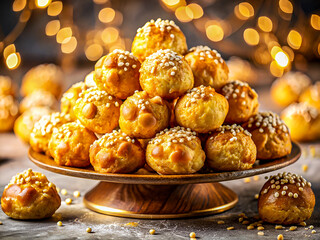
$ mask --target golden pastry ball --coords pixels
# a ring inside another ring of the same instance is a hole
[[[55,112],[49,115],[42,116],[40,120],[35,123],[31,134],[30,135],[30,144],[33,150],[37,152],[44,152],[46,155],[51,156],[49,150],[48,146],[53,132],[55,128],[57,128],[63,125],[64,124],[72,121],[71,116],[68,114],[61,113],[57,112]]]
[[[86,127],[93,132],[101,134],[108,133],[118,126],[119,119],[120,115],[120,108],[122,101],[110,95],[106,91],[102,91],[94,88],[91,88],[81,93],[79,99],[77,100],[73,110],[78,120]]]
[[[315,196],[311,188],[311,183],[306,181],[304,178],[298,175],[284,172],[276,175],[270,176],[269,180],[265,183],[260,192],[258,202],[259,217],[264,221],[275,224],[290,225],[298,224],[310,218],[313,212],[315,204]]]
[[[311,82],[310,78],[306,75],[300,72],[289,72],[274,81],[271,87],[271,96],[274,101],[281,106],[285,107],[289,105],[294,102],[297,102],[301,93],[311,84]]]
[[[70,114],[71,118],[75,120],[76,120],[76,117],[74,113],[73,109],[76,103],[76,102],[79,98],[80,93],[83,91],[87,90],[89,87],[83,82],[79,82],[74,84],[63,94],[63,95],[61,99],[61,112],[68,114]]]
[[[96,171],[104,173],[130,173],[134,172],[145,165],[145,155],[144,151],[137,140],[133,138],[131,138],[120,130],[115,130],[111,133],[108,133],[98,140],[94,142],[90,149],[90,161],[95,170]]]
[[[165,20],[161,20],[159,17],[156,21],[152,20],[148,22],[141,28],[139,28],[132,44],[132,52],[142,63],[149,56],[154,53],[161,49],[169,49],[178,53],[182,55],[187,51],[187,46],[186,39],[184,35],[178,26],[173,21]]]
[[[182,97],[178,101],[175,108],[175,115],[177,123],[181,126],[192,129],[194,131],[201,133],[207,133],[216,129],[220,127],[223,123],[227,115],[229,107],[228,102],[225,97],[215,91],[212,87],[208,87],[200,86],[193,89],[189,91]]]
[[[33,172],[31,168],[25,171],[14,176],[4,190],[1,199],[1,206],[4,213],[10,217],[14,219],[21,219],[25,220],[30,219],[40,219],[47,218],[51,217],[60,206],[61,204],[61,200],[59,195],[54,184],[48,180],[44,174],[37,172]]]
[[[222,87],[221,93],[227,100],[229,104],[229,111],[226,117],[225,122],[230,124],[235,123],[239,124],[245,122],[252,116],[258,113],[259,106],[258,97],[257,93],[246,83],[241,82],[236,80],[233,80]]]
[[[146,159],[147,163],[152,169],[158,173],[163,175],[176,174],[191,174],[196,172],[200,170],[204,165],[205,160],[206,156],[202,148],[200,139],[196,136],[196,132],[191,131],[191,129],[187,129],[183,127],[178,127],[167,129],[158,133],[156,137],[151,140],[147,146],[146,155]]]
[[[85,80],[84,81],[85,85],[87,85],[89,87],[97,88],[97,86],[94,80],[95,77],[94,74],[95,71],[91,71],[90,73],[85,76]]]
[[[184,56],[186,60],[191,67],[194,77],[194,88],[202,85],[207,86],[213,87],[215,90],[219,90],[224,85],[228,82],[228,76],[229,70],[227,65],[220,55],[216,50],[212,50],[206,46],[198,46],[190,49],[188,53]]]
[[[40,89],[41,90],[36,90],[31,93],[31,94],[24,97],[20,103],[19,108],[20,112],[22,113],[34,107],[47,107],[53,110],[58,110],[58,106],[59,104],[57,100],[54,95],[47,91],[42,90]]]
[[[206,142],[206,147],[207,165],[211,168],[220,171],[231,171],[244,170],[252,168],[253,164],[255,163],[257,150],[249,132],[238,125],[234,124],[232,125],[224,125],[217,129],[214,133],[210,135]]]
[[[252,138],[257,148],[257,159],[261,160],[268,159],[274,159],[278,158],[283,157],[291,153],[292,146],[291,141],[289,130],[285,123],[282,121],[278,115],[272,112],[259,112],[259,113],[249,118],[248,122],[242,125],[246,129],[252,134]]]
[[[159,96],[165,99],[174,99],[182,95],[187,91],[193,87],[194,82],[194,78],[190,67],[184,58],[184,57],[171,50],[168,49],[164,50],[160,50],[147,57],[145,61],[142,63],[140,71],[140,84],[143,90],[147,92],[151,96]]]
[[[12,79],[8,76],[4,76],[0,75],[0,95],[12,95],[14,97],[16,96],[16,92],[17,86],[13,83]]]
[[[292,104],[282,111],[281,116],[282,119],[286,124],[289,128],[292,139],[299,141],[311,141],[315,140],[320,139],[320,112],[315,108],[308,105],[304,103],[295,103],[297,104]]]
[[[314,84],[315,85],[310,86],[302,92],[302,93],[299,98],[299,102],[303,102],[309,105],[318,109],[319,112],[320,110],[320,81],[319,81]]]
[[[137,92],[125,100],[120,109],[120,114],[119,125],[122,131],[131,137],[140,138],[151,138],[155,136],[159,132],[169,126],[170,115],[170,111],[168,107],[168,103],[158,96],[152,98],[148,96],[147,92],[141,91],[143,92]]]
[[[42,116],[52,114],[53,110],[47,107],[34,107],[32,108],[27,110],[21,115],[17,118],[14,124],[14,133],[24,142],[28,144],[29,144],[30,138],[31,133],[33,129],[35,123],[40,120]]]
[[[16,100],[10,95],[0,95],[0,132],[7,132],[12,130],[14,125],[14,122],[18,116],[19,111],[18,110],[18,104]]]
[[[24,76],[22,80],[21,91],[21,96],[26,96],[32,93],[33,91],[41,89],[49,92],[53,94],[57,98],[59,98],[62,92],[63,86],[64,77],[61,68],[53,64],[42,64],[37,66],[30,69]]]
[[[97,138],[94,133],[86,128],[78,122],[71,122],[62,125],[54,130],[51,138],[48,145],[50,153],[54,160],[57,164],[62,166],[79,167],[86,167],[90,165],[89,151],[90,147]]]
[[[138,59],[131,53],[127,51],[117,49],[107,55],[102,57],[95,65],[94,80],[98,88],[107,92],[111,95],[116,97],[120,99],[125,99],[133,94],[136,90],[140,90],[139,77],[140,75],[139,70],[141,65]]]

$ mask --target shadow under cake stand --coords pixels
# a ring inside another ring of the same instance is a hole
[[[299,146],[293,142],[291,152],[288,156],[274,160],[257,161],[254,165],[252,169],[239,171],[182,175],[160,175],[139,171],[133,174],[106,174],[95,172],[92,167],[84,168],[77,168],[60,166],[55,163],[52,158],[40,153],[35,152],[30,147],[28,155],[31,161],[41,168],[57,173],[70,176],[96,180],[100,180],[99,184],[85,194],[83,201],[85,206],[90,209],[97,212],[110,215],[124,217],[152,219],[163,219],[202,216],[223,212],[234,207],[238,201],[238,197],[236,193],[218,182],[244,178],[273,171],[287,166],[297,161],[301,155],[301,150]]]

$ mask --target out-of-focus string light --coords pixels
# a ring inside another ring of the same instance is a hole
[[[247,28],[243,33],[243,37],[245,41],[248,45],[258,45],[260,39],[259,34],[255,29],[251,28]]]
[[[265,32],[271,32],[273,27],[273,23],[272,23],[271,19],[265,16],[260,16],[258,19],[258,25],[261,30]]]
[[[29,10],[24,10],[21,14],[19,18],[19,21],[23,23],[27,22],[30,18],[31,16],[31,11]]]
[[[297,50],[298,49],[301,47],[302,41],[302,37],[300,33],[295,30],[291,30],[288,35],[287,37],[287,41],[290,47]]]
[[[108,2],[108,0],[94,0],[92,1],[96,4],[104,4]]]
[[[60,14],[63,8],[63,3],[60,1],[56,1],[52,2],[48,7],[47,10],[47,14],[50,16],[56,16]]]
[[[286,55],[283,51],[279,51],[275,56],[275,60],[277,64],[281,67],[283,67],[283,68],[288,66],[289,62],[289,57],[288,59],[287,53]]]
[[[39,8],[44,8],[48,7],[48,6],[51,2],[51,0],[35,0],[35,5]]]
[[[57,34],[56,36],[56,40],[58,43],[62,43],[65,39],[70,38],[71,38],[72,34],[72,30],[71,27],[66,27],[61,29],[60,29]]]
[[[60,21],[58,20],[53,20],[49,22],[48,22],[46,26],[45,31],[47,36],[53,36],[57,34],[60,29]]]
[[[183,6],[180,7],[175,10],[175,15],[180,22],[188,22],[192,21],[194,16],[192,10],[190,8]]]
[[[119,35],[119,33],[118,29],[117,29],[113,27],[108,27],[106,28],[102,31],[101,36],[102,41],[106,44],[110,44],[114,42],[118,39]]]
[[[253,16],[254,16],[254,9],[252,5],[250,3],[246,2],[242,2],[237,5],[236,5],[234,9],[234,14],[235,12],[236,17],[242,20],[246,20]]]
[[[95,43],[90,45],[85,49],[85,54],[88,60],[92,61],[96,61],[97,60],[101,57],[103,53],[103,49],[101,45]]]
[[[293,6],[291,2],[288,0],[279,0],[279,7],[283,12],[288,14],[292,14],[293,10]]]
[[[193,19],[198,19],[202,17],[203,15],[203,11],[202,7],[198,4],[194,3],[189,4],[187,7],[187,8],[191,10],[193,14]]]
[[[310,19],[310,23],[313,28],[317,30],[320,30],[320,16],[315,14],[312,14]]]
[[[11,70],[15,69],[19,66],[21,62],[21,58],[19,53],[17,52],[13,52],[15,53],[11,53],[6,59],[6,63],[7,67]]]
[[[108,23],[112,22],[115,16],[115,10],[111,8],[105,8],[101,9],[98,15],[99,20],[104,23]]]
[[[279,66],[275,60],[271,62],[270,65],[269,70],[270,68],[270,72],[273,76],[277,77],[281,77],[282,76],[284,72],[284,68],[280,67]]]
[[[61,49],[62,53],[68,54],[73,53],[77,46],[77,40],[73,35],[73,37],[65,39],[62,43],[61,45]]]
[[[224,37],[224,31],[222,27],[220,25],[216,24],[211,24],[213,25],[209,25],[206,29],[206,34],[208,38],[212,41],[217,42],[221,41]]]
[[[15,0],[13,3],[12,7],[13,11],[17,12],[21,11],[25,8],[26,4],[27,1],[25,0]]]
[[[283,51],[284,51],[288,54],[289,60],[292,62],[294,59],[294,54],[293,50],[289,47],[288,46],[284,46],[282,47]]]
[[[16,52],[16,48],[14,44],[9,44],[11,45],[6,46],[3,52],[3,56],[5,59],[11,54]]]

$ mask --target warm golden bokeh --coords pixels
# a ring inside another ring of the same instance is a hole
[[[271,62],[270,65],[270,71],[272,75],[276,77],[280,77],[282,76],[284,72],[283,68],[279,67],[279,66],[275,60]]]
[[[52,2],[48,7],[47,10],[47,14],[50,16],[56,16],[60,14],[63,8],[63,3],[60,1],[56,1]]]
[[[255,29],[251,28],[247,28],[243,33],[243,37],[245,41],[248,45],[256,45],[258,44],[260,39],[259,34]]]
[[[12,70],[17,68],[20,64],[21,61],[20,54],[15,52],[16,53],[11,53],[6,59],[6,64],[8,68]]]
[[[253,16],[254,16],[254,9],[252,5],[250,3],[246,2],[242,2],[237,5],[236,5],[234,9],[234,13],[236,16],[238,18],[242,20],[246,20]]]
[[[288,58],[287,54],[282,51],[279,51],[275,56],[275,60],[276,62],[279,66],[284,68],[284,67],[288,66],[289,62],[289,58]]]
[[[77,39],[74,37],[70,37],[72,38],[68,38],[63,41],[61,45],[61,51],[66,54],[70,54],[70,53],[74,52],[77,46]]]
[[[101,9],[98,15],[99,20],[104,23],[108,23],[112,22],[115,17],[115,10],[111,8],[105,8]]]
[[[113,27],[108,27],[106,28],[102,31],[101,36],[102,41],[106,44],[110,44],[114,42],[118,39],[119,35],[119,33],[118,29],[117,29]]]
[[[183,6],[180,7],[175,10],[175,15],[180,22],[188,22],[192,21],[194,16],[192,10],[190,8]]]
[[[65,39],[73,37],[72,36],[72,29],[70,27],[67,27],[60,29],[57,34],[56,36],[56,40],[58,43],[62,43]]]
[[[290,14],[293,12],[293,7],[292,3],[288,0],[279,0],[279,6],[281,10],[285,13]]]
[[[310,19],[310,23],[313,28],[317,30],[320,30],[320,16],[315,14],[312,14]]]
[[[220,26],[216,24],[211,24],[213,25],[209,25],[206,29],[206,34],[208,38],[212,41],[217,42],[222,40],[224,36],[224,31],[221,26]]]
[[[188,5],[187,8],[191,10],[193,14],[193,19],[198,19],[202,17],[204,13],[202,7],[199,5],[195,3],[192,3]]]
[[[51,0],[35,0],[35,5],[39,8],[46,8],[51,2]]]
[[[11,54],[15,52],[16,52],[16,48],[14,44],[9,44],[11,45],[6,46],[3,52],[3,55],[5,59]]]
[[[25,8],[26,4],[27,1],[25,0],[15,0],[13,3],[12,7],[13,11],[17,12],[21,11]]]
[[[302,37],[300,33],[295,30],[291,30],[288,35],[287,37],[287,41],[290,47],[294,49],[299,49],[301,47],[302,41]]]
[[[273,24],[270,18],[265,16],[262,16],[258,18],[258,25],[261,30],[265,32],[271,32],[273,28]]]
[[[58,20],[53,20],[49,22],[48,22],[46,26],[45,31],[47,36],[53,36],[57,34],[60,29],[60,21]]]
[[[85,54],[88,60],[92,61],[96,61],[97,60],[101,57],[103,53],[103,49],[101,45],[95,43],[90,45],[86,48],[85,53]]]

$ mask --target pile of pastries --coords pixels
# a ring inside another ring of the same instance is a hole
[[[248,84],[237,80],[228,80],[228,66],[217,51],[205,46],[192,47],[188,50],[185,36],[177,25],[172,21],[158,19],[150,21],[138,30],[132,45],[132,52],[115,50],[97,61],[94,71],[87,76],[84,81],[75,84],[63,94],[61,101],[61,112],[52,112],[43,116],[36,122],[29,136],[29,142],[33,150],[51,156],[57,164],[64,166],[85,167],[92,165],[95,171],[106,173],[132,173],[142,168],[162,174],[190,174],[201,171],[227,171],[251,169],[256,160],[274,159],[289,155],[292,147],[290,135],[287,127],[277,114],[267,111],[259,112],[258,95]],[[36,73],[28,74],[29,84],[22,88],[23,93],[33,92],[37,82]],[[57,97],[61,88],[55,85],[57,81],[51,80],[53,87],[43,87]],[[18,136],[25,134],[17,131]],[[30,105],[27,100],[25,105]]]
[[[271,95],[274,101],[279,105],[286,108],[281,112],[281,117],[288,127],[289,127],[292,139],[299,141],[312,141],[320,139],[320,82],[318,81],[313,84],[308,76],[300,72],[289,72],[274,82],[271,89]]]

